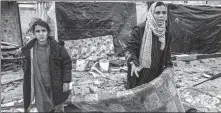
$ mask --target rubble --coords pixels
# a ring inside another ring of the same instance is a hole
[[[115,74],[108,73],[104,73],[106,77],[106,78],[104,77],[94,78],[93,75],[88,72],[72,72],[73,78],[73,85],[72,83],[73,91],[73,95],[85,95],[85,96],[89,94],[94,94],[100,92],[98,93],[105,92],[114,92],[126,90],[124,86],[125,86],[126,80],[126,73],[113,73]]]
[[[216,95],[221,95],[221,91],[220,88],[221,84],[220,82],[221,78],[216,79],[211,81],[208,81],[195,87],[193,87],[193,85],[205,80],[212,76],[217,74],[221,72],[221,60],[220,56],[219,58],[211,58],[207,59],[193,60],[189,62],[189,64],[184,61],[173,61],[177,64],[173,66],[176,74],[175,78],[178,90],[180,94],[181,101],[195,108],[199,111],[204,112],[220,112],[221,110],[221,99]]]
[[[15,44],[10,43],[2,41],[1,42],[1,49],[2,51],[9,50],[14,50],[19,48],[19,46]]]
[[[199,92],[191,89],[187,89],[183,88],[185,89],[179,89],[179,92],[181,96],[181,101],[186,103],[190,105],[198,110],[202,112],[221,112],[221,99]]]
[[[1,77],[2,81],[1,79],[1,84],[2,86],[15,82],[22,81],[23,79],[23,72],[21,69],[18,71],[13,71],[15,70],[11,71],[6,71],[1,73],[2,76]]]
[[[1,52],[2,50],[1,59],[1,71],[15,70],[15,71],[20,69],[21,67],[20,49],[18,45],[8,43],[4,42],[1,42]]]
[[[212,76],[221,72],[221,58],[210,58],[208,59],[193,60],[188,62],[184,61],[173,61],[174,65],[175,74],[174,78],[183,104],[190,106],[196,109],[201,112],[221,112],[221,89],[220,91],[221,81],[220,83],[221,78],[215,79],[216,80],[206,82],[200,85],[193,88],[192,86],[195,84],[205,80]],[[112,71],[114,72],[104,73],[106,77],[101,76],[95,77],[88,72],[84,72],[76,71],[73,67],[72,73],[73,77],[72,84],[72,92],[70,97],[77,96],[82,95],[80,96],[85,96],[91,94],[110,92],[114,92],[121,91],[125,90],[126,78],[127,72]],[[22,99],[22,70],[17,72],[11,71],[5,71],[1,73],[2,93],[1,99],[2,101],[1,106],[8,103],[18,101]],[[21,107],[9,108],[11,109],[5,107],[2,111],[22,112],[23,108]],[[33,111],[37,109],[34,106]]]
[[[23,72],[24,71],[20,70],[16,72],[10,71],[8,71],[1,73],[1,93],[2,91],[1,98],[1,104],[3,104],[14,101],[21,99],[22,99],[23,94],[22,93]]]

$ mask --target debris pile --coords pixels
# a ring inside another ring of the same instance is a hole
[[[1,98],[1,112],[19,112],[14,109],[17,107],[19,109],[23,108],[23,99],[22,101],[23,95],[22,83],[23,77],[23,71],[21,69],[18,71],[13,71],[15,70],[1,72],[1,93],[2,91]],[[21,112],[23,111],[19,111]]]
[[[185,89],[181,88],[179,91],[179,92],[181,96],[181,101],[184,103],[188,104],[192,107],[197,109],[198,111],[205,112],[221,112],[221,98],[219,97],[208,95],[204,93],[203,93],[200,91],[192,89]]]
[[[220,89],[221,85],[220,78],[210,81],[208,81],[195,87],[192,86],[201,82],[221,72],[221,57],[217,58],[213,58],[197,60],[187,61],[173,61],[174,65],[174,68],[176,76],[174,76],[179,94],[182,102],[184,104],[194,108],[201,112],[221,112],[221,91]],[[100,75],[94,76],[90,71],[91,67],[94,66],[95,62],[89,62],[86,71],[76,71],[76,63],[73,63],[72,78],[73,78],[72,83],[72,92],[70,97],[75,96],[85,96],[91,94],[106,92],[114,92],[121,91],[125,90],[125,87],[127,75],[126,71],[120,71],[121,68],[124,67],[124,61],[120,67],[114,69],[114,72],[110,66],[109,72],[102,72],[104,76]],[[4,106],[12,104],[11,106],[18,106],[16,107],[3,107],[1,112],[5,111],[18,112],[22,112],[23,108],[22,107],[22,82],[23,74],[22,70],[16,72],[14,71],[6,71],[1,74],[1,83],[2,87],[1,92],[2,92],[1,101],[1,106]],[[112,60],[111,65],[121,63],[116,60]],[[36,111],[35,107],[31,110]]]
[[[20,51],[20,49],[18,45],[9,43],[2,41],[1,44],[1,52],[2,50],[1,59],[1,70],[3,71],[14,70],[18,70],[21,66]]]
[[[1,41],[1,49],[2,51],[13,50],[18,49],[20,47],[18,45],[9,43],[7,42]]]
[[[126,90],[125,87],[126,79],[127,74],[125,73],[104,73],[106,77],[100,77],[94,78],[90,73],[86,72],[72,72],[73,76],[74,74],[73,82],[72,86],[73,86],[72,94],[76,96],[80,96],[81,95],[85,96],[89,94],[93,94],[105,92],[116,92]]]
[[[23,72],[24,71],[20,70],[16,72],[12,71],[8,71],[4,72],[1,73],[1,93],[2,91],[1,98],[1,104],[5,104],[10,102],[15,101],[22,99],[23,94],[22,91],[23,91],[22,88],[23,76]]]
[[[219,73],[221,73],[221,59],[220,57],[218,58],[213,58],[197,60],[187,61],[174,61],[174,69],[176,74],[175,78],[178,90],[179,91],[182,102],[186,103],[190,106],[191,106],[202,112],[220,112],[221,110],[221,89],[220,91],[221,81],[220,83],[221,78],[216,78],[218,79],[208,81],[195,87],[192,87],[196,84],[208,79],[209,78]]]

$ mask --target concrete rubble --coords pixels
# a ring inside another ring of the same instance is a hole
[[[187,104],[192,107],[197,109],[198,111],[205,112],[221,112],[221,84],[221,77],[211,81],[208,81],[195,87],[191,87],[194,85],[209,78],[210,77],[215,75],[219,73],[221,73],[221,59],[220,57],[218,58],[211,58],[198,60],[188,61],[174,61],[174,69],[176,74],[175,78],[178,90],[179,91],[181,100],[186,104]]]
[[[2,41],[1,44],[1,53],[2,51],[1,58],[1,71],[4,71],[15,70],[15,71],[20,69],[21,65],[21,61],[19,51],[18,53],[19,49],[19,46],[15,44],[13,44],[6,42]]]

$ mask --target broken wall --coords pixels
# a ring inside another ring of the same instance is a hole
[[[19,45],[20,46],[22,46],[21,29],[20,27],[19,10],[18,5],[16,1],[1,1],[1,28],[2,26],[1,33],[1,40],[7,42]]]

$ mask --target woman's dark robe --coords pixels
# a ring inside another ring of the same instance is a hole
[[[168,29],[166,29],[165,38],[166,42],[164,50],[160,50],[161,42],[159,41],[157,36],[153,33],[152,34],[152,43],[151,60],[151,64],[150,68],[144,68],[138,73],[139,75],[139,77],[136,76],[134,72],[132,77],[130,74],[131,74],[131,66],[130,62],[132,62],[137,66],[139,66],[139,60],[140,50],[142,42],[143,34],[144,34],[145,24],[147,22],[145,22],[140,25],[136,26],[135,26],[132,33],[131,38],[126,49],[127,50],[127,54],[126,56],[128,68],[127,81],[127,89],[130,89],[140,85],[143,84],[147,83],[151,81],[160,75],[166,67],[172,67],[173,65],[171,59],[171,53],[170,48],[171,42],[171,38],[168,32]]]

